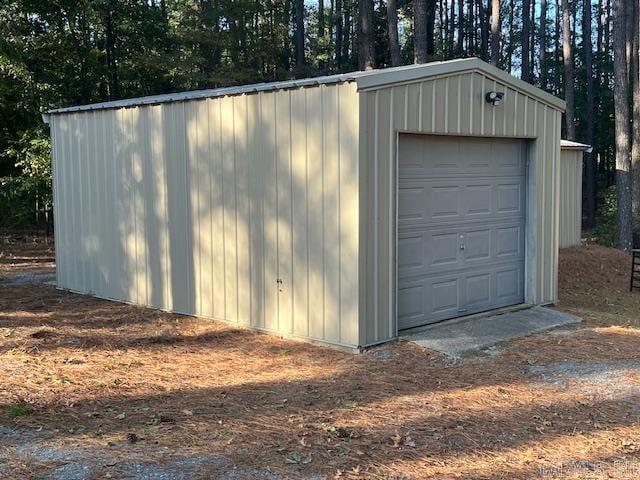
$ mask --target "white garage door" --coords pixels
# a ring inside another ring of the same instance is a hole
[[[477,138],[459,138],[404,134],[400,136],[399,153],[398,238],[398,312],[399,328],[404,329],[514,304],[522,303],[524,294],[525,172],[525,142],[516,140]]]

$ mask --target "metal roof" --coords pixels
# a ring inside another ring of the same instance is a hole
[[[354,80],[356,75],[370,72],[353,72],[355,73],[342,74],[305,79],[245,85],[165,94],[133,98],[90,104],[60,108],[47,111],[46,114],[52,114],[93,110],[123,108],[144,105],[149,105],[197,99],[210,98],[243,94],[319,85],[341,83]]]
[[[199,99],[211,98],[297,88],[357,81],[359,89],[373,89],[404,82],[410,82],[429,77],[463,73],[469,71],[480,71],[503,83],[508,84],[556,108],[564,110],[565,102],[493,66],[476,58],[468,58],[438,62],[340,74],[311,78],[236,86],[149,96],[83,105],[52,109],[43,114],[44,121],[48,122],[49,115],[63,113],[122,108]]]
[[[586,144],[568,140],[562,138],[561,143],[561,149],[570,150],[578,150],[587,151],[591,149],[592,148],[591,146]]]

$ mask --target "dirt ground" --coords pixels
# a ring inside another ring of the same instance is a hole
[[[397,342],[357,355],[237,329],[216,323],[62,292],[39,282],[53,270],[52,246],[44,240],[4,238],[0,245],[0,478],[62,480],[132,478],[167,480],[196,478],[253,479],[325,478],[424,479],[640,478],[640,293],[626,293],[629,257],[615,250],[591,246],[561,252],[559,307],[586,319],[582,325],[528,337],[456,362],[406,342]]]

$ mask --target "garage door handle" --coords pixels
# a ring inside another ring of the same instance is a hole
[[[464,235],[461,234],[459,237],[460,242],[460,250],[465,250],[466,247],[465,242]]]

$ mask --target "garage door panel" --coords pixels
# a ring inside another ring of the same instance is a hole
[[[478,179],[455,179],[456,184],[444,179],[414,179],[410,182],[406,181],[399,183],[398,223],[399,229],[415,226],[426,227],[447,224],[460,224],[461,222],[503,220],[510,218],[522,218],[526,200],[522,186],[521,188],[522,177],[515,177],[509,183],[502,178],[481,179],[481,184]]]
[[[424,234],[416,234],[403,237],[398,239],[398,268],[404,277],[415,275],[419,275],[426,271],[425,259],[425,247]]]
[[[461,271],[465,269],[510,262],[522,262],[524,258],[524,242],[522,234],[523,226],[519,223],[504,226],[500,223],[485,226],[472,226],[464,228],[449,227],[410,231],[399,233],[398,240],[398,278],[408,278],[420,275],[436,275],[444,272]],[[464,251],[459,247],[464,243]]]
[[[400,147],[400,164],[403,171],[409,175],[424,174],[425,170],[424,158],[428,155],[431,160],[431,167],[435,172],[442,171],[446,172],[457,167],[460,162],[458,147],[453,152],[451,146],[436,139],[427,146],[420,136],[412,136],[408,135],[403,137],[403,141]]]
[[[463,196],[463,212],[468,216],[488,215],[491,214],[493,201],[493,187],[489,182],[485,184],[474,184],[466,186],[466,195]]]
[[[521,281],[521,272],[519,266],[515,265],[498,272],[486,269],[481,270],[454,272],[428,278],[413,279],[407,282],[401,282],[398,295],[399,307],[398,315],[401,328],[410,328],[462,315],[472,314],[517,303],[522,292]]]
[[[466,293],[465,304],[466,309],[472,311],[479,308],[489,308],[492,303],[492,276],[490,272],[484,272],[479,274],[472,274],[467,276],[465,280]]]
[[[459,314],[458,309],[461,291],[459,278],[452,275],[428,279],[423,278],[407,282],[398,289],[398,317],[401,328],[409,328],[431,323],[436,319],[447,318]]]
[[[523,206],[524,200],[520,182],[521,180],[518,178],[511,183],[504,183],[497,186],[497,213],[518,213],[523,211]]]
[[[421,185],[417,186],[406,186],[399,189],[398,202],[399,222],[426,221],[426,193],[425,188]]]
[[[398,241],[398,270],[400,278],[408,278],[427,274],[431,272],[447,271],[461,266],[461,262],[458,244],[458,230],[450,231],[437,230],[424,232],[406,233],[399,236]]]
[[[464,258],[465,262],[475,262],[483,260],[490,260],[492,249],[492,228],[485,228],[480,230],[467,230],[462,233],[464,245],[465,245]]]
[[[427,190],[427,199],[429,207],[427,211],[433,219],[440,220],[445,218],[458,217],[460,216],[459,202],[460,196],[460,188],[456,185],[446,185],[444,186],[434,186]]]
[[[514,140],[436,138],[417,135],[402,135],[400,145],[398,236],[398,298],[399,328],[407,328],[522,302],[524,295],[524,221],[525,203],[524,144]],[[410,139],[410,148],[403,148],[405,138]],[[403,152],[413,158],[402,158]]]
[[[442,177],[455,177],[461,175],[473,175],[478,172],[485,174],[517,175],[522,172],[523,158],[523,145],[507,139],[485,139],[461,138],[453,140],[449,137],[431,137],[427,143],[417,135],[402,135],[402,141],[399,147],[400,178],[417,176]]]
[[[522,257],[524,254],[524,246],[523,225],[519,224],[517,225],[501,227],[496,229],[496,249],[495,256],[499,258],[512,257]]]
[[[495,166],[499,169],[505,171],[510,168],[519,171],[523,170],[522,169],[525,157],[525,144],[522,142],[516,142],[509,140],[493,140],[491,143],[491,155],[495,160]]]
[[[506,306],[520,302],[523,294],[522,279],[522,270],[519,265],[510,265],[497,271],[485,269],[481,270],[454,272],[429,278],[422,278],[400,283],[398,295],[398,315],[400,328],[406,329],[435,322],[462,315],[468,315]]]
[[[423,236],[426,242],[426,246],[427,260],[426,267],[449,267],[453,266],[460,261],[458,243],[458,236],[456,232],[446,232],[448,233],[430,234],[428,233]]]
[[[514,265],[513,267],[501,269],[502,270],[496,272],[496,299],[500,302],[506,305],[513,303],[519,302],[523,295],[523,273],[522,268],[518,265]]]
[[[459,303],[459,279],[456,278],[438,281],[434,281],[430,284],[426,284],[428,291],[427,297],[430,301],[431,307],[429,313],[434,314],[438,314],[457,311]]]
[[[441,278],[445,276],[454,277],[462,277],[468,274],[480,274],[489,271],[495,271],[499,269],[511,269],[520,267],[520,260],[507,260],[507,261],[473,264],[469,262],[463,264],[462,261],[453,267],[446,267],[438,269],[428,269],[426,275],[424,274],[425,270],[415,268],[414,272],[408,271],[403,275],[398,277],[399,286],[402,287],[409,283],[424,279],[431,280]]]
[[[425,315],[425,307],[424,303],[425,297],[424,285],[421,283],[403,288],[401,288],[398,293],[398,316],[402,319],[403,323],[411,325],[417,325],[424,321]]]
[[[459,168],[465,171],[480,171],[484,172],[493,170],[495,160],[491,155],[492,146],[488,143],[469,142],[462,138],[458,145],[461,160],[459,164]]]

